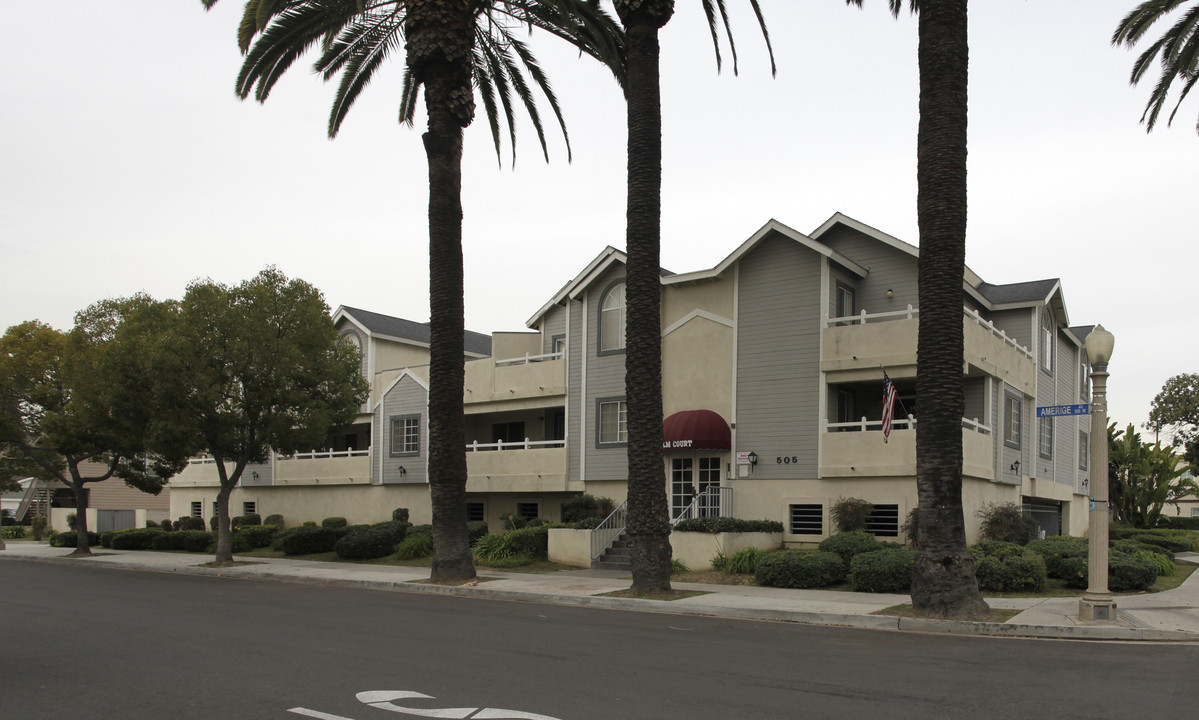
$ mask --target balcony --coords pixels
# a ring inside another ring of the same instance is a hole
[[[467,446],[467,463],[468,471],[467,492],[519,492],[526,493],[561,492],[569,490],[582,489],[582,483],[576,483],[577,487],[568,487],[567,476],[567,451],[564,441],[525,441],[515,443],[473,443]]]
[[[239,484],[244,487],[261,486],[338,485],[362,484],[367,486],[371,481],[371,450],[340,451],[320,450],[290,455],[274,454],[268,463],[247,465]],[[186,468],[171,480],[170,484],[175,487],[219,487],[219,475],[214,458],[202,457],[189,459]],[[231,463],[226,463],[227,472],[232,470]]]
[[[869,421],[865,418],[858,422],[846,423],[826,423],[826,431],[821,436],[821,461],[820,474],[821,478],[910,477],[916,474],[916,418],[894,420],[888,441],[884,442],[881,420]],[[993,437],[991,429],[975,420],[962,419],[963,476],[987,480],[994,480]]]
[[[566,393],[565,361],[563,352],[537,355],[527,354],[523,356],[503,359],[484,358],[466,363],[464,404],[468,413],[488,412],[500,409],[528,408],[545,406],[547,398],[559,404]]]
[[[829,382],[841,382],[864,379],[866,371],[875,378],[880,367],[897,368],[904,366],[915,367],[916,361],[919,310],[909,306],[904,310],[827,319],[822,332],[822,371],[833,374]],[[974,311],[963,308],[963,324],[966,373],[975,368],[981,372],[1004,380],[1031,395],[1035,395],[1036,365],[1031,352]]]

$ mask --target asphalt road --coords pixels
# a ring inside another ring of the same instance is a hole
[[[385,720],[409,717],[576,720],[625,718],[754,719],[1118,718],[1189,719],[1199,716],[1199,645],[1128,644],[940,636],[587,609],[213,577],[182,576],[8,560],[0,565],[0,715],[16,719],[266,719]]]

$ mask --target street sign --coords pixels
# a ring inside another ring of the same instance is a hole
[[[1051,417],[1064,416],[1085,415],[1089,415],[1089,404],[1082,404],[1047,406],[1037,407],[1037,417]]]

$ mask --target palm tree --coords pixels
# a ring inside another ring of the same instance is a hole
[[[962,500],[962,445],[961,421],[964,414],[962,305],[967,211],[967,93],[968,63],[967,0],[910,0],[910,9],[918,14],[920,88],[917,163],[919,248],[918,269],[919,313],[916,391],[921,405],[917,432],[918,548],[911,595],[914,609],[926,616],[980,620],[990,612],[977,587],[974,560],[967,548]],[[899,15],[903,0],[890,0],[891,13]],[[846,0],[859,6],[862,0]]]
[[[1171,124],[1182,102],[1199,79],[1199,2],[1192,2],[1177,21],[1136,59],[1130,77],[1130,84],[1137,85],[1160,52],[1161,75],[1151,94],[1141,119],[1148,132],[1153,130],[1174,81],[1181,80],[1183,85],[1179,98],[1168,118],[1167,125]],[[1184,4],[1184,0],[1145,0],[1133,10],[1120,22],[1111,39],[1113,45],[1124,45],[1130,48],[1139,42],[1151,26]],[[1199,133],[1199,121],[1195,129]]]
[[[464,130],[475,118],[474,85],[478,87],[499,154],[499,108],[512,134],[514,94],[532,118],[545,151],[545,142],[530,82],[543,92],[561,125],[562,115],[546,78],[518,33],[536,27],[566,40],[609,66],[620,79],[622,40],[618,25],[593,2],[574,0],[248,0],[239,32],[239,43],[246,56],[236,87],[243,99],[253,90],[257,99],[264,102],[274,84],[299,56],[319,40],[322,52],[314,67],[327,79],[342,76],[329,120],[329,134],[334,136],[349,109],[386,58],[400,47],[407,49],[400,120],[411,124],[420,88],[424,88],[428,127],[423,137],[429,175],[430,372],[429,421],[429,471],[435,553],[431,573],[433,582],[464,582],[476,576],[468,542],[465,505],[464,334],[461,179]],[[201,0],[210,8],[217,0]]]
[[[661,446],[662,428],[660,267],[661,207],[661,111],[658,32],[673,17],[674,0],[613,0],[616,11],[625,29],[627,48],[626,96],[628,129],[626,247],[626,381],[628,445],[628,506],[627,537],[629,542],[634,593],[654,594],[670,592],[671,556],[669,514]],[[710,26],[719,64],[718,25],[729,26],[724,0],[703,0],[703,7]],[[750,0],[769,47],[769,39],[757,0]],[[735,64],[736,56],[731,33],[727,33]]]

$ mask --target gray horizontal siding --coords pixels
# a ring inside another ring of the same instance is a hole
[[[823,235],[819,241],[869,270],[867,277],[856,281],[858,312],[879,313],[904,310],[908,304],[918,308],[917,261],[915,257],[850,228],[840,226]],[[893,298],[886,297],[888,289],[893,291]]]
[[[586,432],[581,436],[576,435],[574,444],[586,454],[586,480],[628,480],[627,450],[624,446],[599,449],[595,446],[598,423],[596,399],[601,398],[625,397],[625,354],[621,352],[600,355],[598,351],[599,325],[599,311],[602,295],[614,282],[625,277],[625,266],[616,264],[591,284],[586,293],[587,336],[584,340],[587,366],[586,395],[575,411],[588,414]]]
[[[428,437],[428,398],[426,390],[411,377],[405,376],[388,392],[383,401],[380,422],[382,437],[376,447],[383,463],[382,483],[427,483]],[[391,420],[395,416],[420,415],[420,450],[418,455],[392,457],[391,436]],[[402,466],[406,471],[402,476],[398,470]]]

